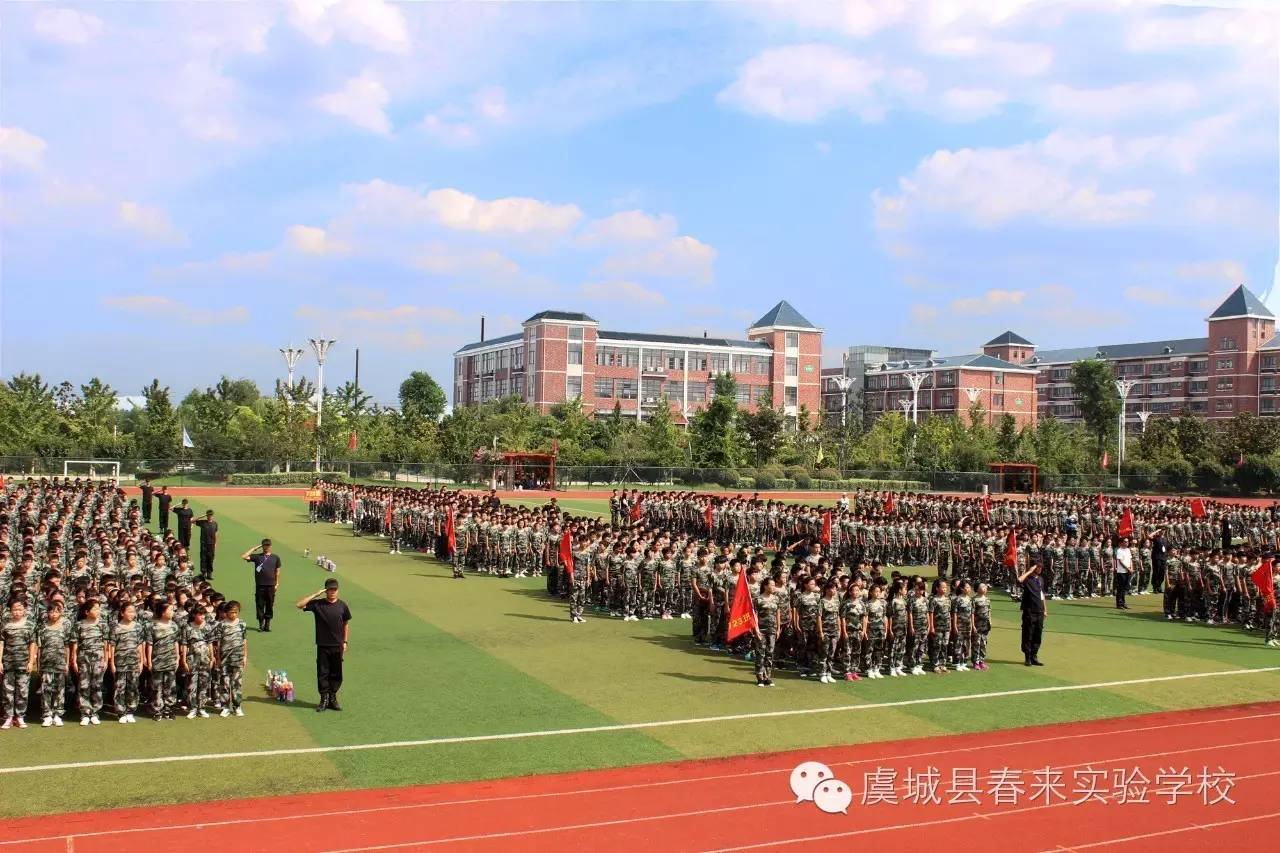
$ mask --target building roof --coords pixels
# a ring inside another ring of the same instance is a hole
[[[540,321],[562,321],[596,323],[595,319],[584,313],[553,310],[545,310],[536,314],[524,321],[525,324]]]
[[[1006,331],[985,344],[984,347],[1009,345],[1028,346],[1035,346],[1031,342],[1011,331]]]
[[[720,347],[732,347],[772,351],[765,342],[738,339],[669,335],[646,333],[599,330],[596,338],[601,341],[634,341],[644,343],[673,344],[681,346]]]
[[[515,333],[486,340],[469,343],[463,346],[456,351],[458,353],[484,348],[491,346],[517,342],[521,341],[523,337],[523,333]]]
[[[782,300],[763,316],[749,327],[753,329],[775,327],[786,327],[810,329],[818,330],[815,326],[791,306],[786,300]]]
[[[1036,372],[1034,368],[1016,364],[982,353],[975,353],[912,361],[896,361],[888,362],[884,372],[912,370],[940,370],[960,368],[986,369],[991,370],[1025,372]],[[883,368],[876,368],[872,373]]]
[[[1273,318],[1274,314],[1265,306],[1262,301],[1242,284],[1236,288],[1216,310],[1207,318],[1211,320],[1240,317],[1250,317]]]
[[[1097,357],[1100,352],[1106,360],[1118,360],[1167,356],[1183,356],[1208,353],[1208,338],[1194,338],[1080,347],[1038,351],[1029,363],[1038,365],[1047,364],[1072,363]]]
[[[1280,334],[1272,337],[1269,341],[1261,346],[1259,350],[1275,350],[1280,349]]]

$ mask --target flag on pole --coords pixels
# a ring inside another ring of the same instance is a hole
[[[1101,467],[1103,471],[1109,470],[1109,451],[1104,450],[1104,453],[1101,462]]]
[[[182,429],[182,447],[185,449],[189,449],[194,448],[194,444],[185,426]]]
[[[1203,500],[1200,498],[1193,498],[1190,504],[1191,511],[1194,518],[1199,519],[1204,518],[1207,514]]]
[[[634,522],[640,520],[642,512],[643,494],[640,494],[635,504],[631,509],[629,514],[630,520]]]
[[[447,511],[444,530],[446,543],[447,554],[452,557],[456,552],[456,536],[454,516],[454,511],[451,509]]]
[[[574,578],[574,570],[572,548],[572,532],[567,529],[560,540],[559,549],[559,559],[564,566],[571,580]]]
[[[825,457],[823,448],[820,444],[816,456],[816,464],[820,466],[823,462]]]
[[[731,643],[738,637],[756,627],[754,609],[747,583],[745,569],[739,567],[727,628],[727,641]]]
[[[1126,507],[1123,511],[1118,527],[1117,532],[1120,537],[1128,537],[1133,535],[1134,523],[1133,517],[1131,509]]]
[[[1097,509],[1099,513],[1104,513],[1106,508],[1106,502],[1105,498],[1103,494],[1099,493],[1096,497],[1096,501]]]
[[[1245,463],[1245,455],[1243,451],[1240,451],[1236,465],[1237,468],[1243,467]]]
[[[832,514],[830,510],[822,512],[822,544],[829,546],[832,541]]]
[[[892,514],[895,508],[895,504],[892,492],[888,493],[884,503],[884,510],[885,514]]]
[[[352,430],[349,435],[347,447],[349,452],[357,451],[359,442],[357,430]]]
[[[1015,567],[1017,562],[1017,544],[1016,531],[1011,530],[1007,537],[1006,546],[1004,556],[1004,566],[1009,567]]]
[[[982,509],[984,520],[984,522],[989,523],[990,519],[991,505],[992,507],[991,499],[989,494],[983,494]]]
[[[704,508],[704,518],[709,535],[713,529],[714,516],[713,507],[708,503]]]
[[[1272,612],[1276,606],[1276,600],[1274,586],[1272,577],[1273,573],[1273,558],[1269,557],[1262,561],[1260,565],[1250,576],[1252,581],[1259,590],[1266,612]]]

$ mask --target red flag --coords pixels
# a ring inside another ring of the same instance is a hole
[[[1101,462],[1101,467],[1103,471],[1109,470],[1109,452],[1105,450]]]
[[[1010,531],[1007,537],[1006,546],[1004,556],[1004,566],[1008,567],[1012,567],[1016,566],[1017,560],[1017,546],[1016,531]]]
[[[1242,467],[1245,463],[1245,455],[1243,451],[1240,451],[1238,459],[1236,465],[1237,468]]]
[[[1200,498],[1194,498],[1190,504],[1191,511],[1194,518],[1199,519],[1204,518],[1207,514],[1203,500]]]
[[[895,508],[895,504],[892,492],[887,494],[884,505],[884,512],[887,514],[892,514]]]
[[[713,507],[708,503],[704,508],[704,518],[709,534],[712,529],[714,518]]]
[[[393,512],[393,505],[389,502],[384,513],[384,523],[385,529],[389,531],[391,529]]]
[[[821,540],[823,545],[830,545],[832,540],[832,515],[830,510],[822,512],[822,529]]]
[[[1106,505],[1106,501],[1104,495],[1100,493],[1096,496],[1096,503],[1098,512],[1101,513],[1105,512]]]
[[[574,570],[572,550],[572,531],[566,530],[561,539],[559,546],[559,556],[562,563],[565,567],[571,579],[574,577]]]
[[[989,523],[992,503],[989,494],[984,494],[982,504],[982,509],[984,520]]]
[[[1131,509],[1126,507],[1123,511],[1118,527],[1117,533],[1121,537],[1127,537],[1132,536],[1134,527],[1133,515]]]
[[[454,516],[453,509],[447,511],[445,523],[445,535],[447,552],[450,557],[456,553],[456,537]]]
[[[348,451],[353,452],[357,450],[358,446],[358,435],[357,431],[353,430],[349,433],[349,438],[347,446]]]
[[[643,495],[640,495],[635,505],[630,509],[630,520],[634,522],[640,520],[642,512]]]
[[[744,569],[739,567],[735,590],[730,611],[727,629],[727,642],[732,642],[741,635],[755,628],[755,614]]]
[[[1251,579],[1258,588],[1266,611],[1271,613],[1276,607],[1275,593],[1272,579],[1273,569],[1273,562],[1272,558],[1266,558],[1251,575]]]

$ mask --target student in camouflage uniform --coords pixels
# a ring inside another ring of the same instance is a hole
[[[846,681],[859,681],[863,664],[865,642],[867,635],[867,621],[864,595],[865,591],[864,581],[858,576],[849,585],[842,603],[841,618],[842,650],[842,667]]]
[[[16,599],[10,603],[9,619],[0,626],[0,658],[3,668],[5,711],[6,716],[0,728],[8,729],[12,726],[26,728],[25,716],[27,711],[31,676],[35,671],[38,657],[34,623],[27,618],[26,604],[22,600]]]
[[[974,610],[970,584],[967,580],[960,583],[953,603],[952,619],[953,623],[954,647],[952,659],[956,672],[968,671],[971,652],[971,640],[974,628],[973,619]]]
[[[820,641],[819,628],[821,595],[818,591],[816,579],[807,576],[803,582],[802,590],[793,603],[794,620],[797,642],[796,661],[801,671],[801,677],[817,676],[820,671]]]
[[[867,664],[867,676],[872,679],[884,678],[883,671],[888,631],[887,601],[885,600],[886,584],[876,583],[870,587],[870,595],[866,605],[867,621],[867,650],[866,654]]]
[[[226,698],[226,704],[219,715],[226,717],[232,714],[243,718],[243,671],[248,665],[247,626],[239,619],[240,603],[232,600],[226,606],[223,620],[218,623],[214,632],[214,639],[216,651],[216,661]]]
[[[980,583],[977,588],[977,594],[973,599],[973,620],[974,636],[972,654],[973,669],[977,671],[987,671],[988,667],[986,662],[987,654],[988,638],[991,628],[991,605],[988,596],[988,586]]]
[[[591,542],[585,539],[574,544],[572,555],[573,564],[571,576],[571,586],[569,608],[571,622],[575,624],[586,622],[584,615],[588,587],[592,579],[592,564]]]
[[[1279,602],[1272,607],[1268,617],[1265,641],[1267,646],[1280,647],[1280,562],[1273,563],[1272,588],[1272,601]]]
[[[824,585],[820,601],[817,621],[817,629],[821,660],[819,681],[823,683],[835,683],[836,679],[834,675],[840,649],[840,619],[841,601],[837,594],[838,586],[836,580],[828,580]]]
[[[41,623],[37,638],[39,646],[40,688],[43,715],[42,727],[63,726],[69,655],[73,626],[64,616],[64,608],[61,600],[55,600],[48,607],[45,620]]]
[[[173,620],[173,603],[165,602],[159,605],[147,635],[146,658],[152,681],[152,708],[156,720],[174,719],[174,708],[176,704],[176,679],[179,655],[178,648],[181,628]]]
[[[660,568],[660,559],[658,553],[652,549],[647,549],[640,559],[640,593],[639,608],[641,619],[650,619],[655,617]]]
[[[922,675],[924,662],[928,650],[929,632],[929,597],[923,577],[916,575],[913,580],[913,589],[909,602],[909,620],[911,675]]]
[[[715,561],[711,579],[712,602],[708,628],[710,639],[710,649],[721,650],[726,645],[728,611],[730,590],[735,578],[730,576],[728,558],[720,555]]]
[[[193,607],[189,618],[181,633],[180,658],[180,669],[187,674],[187,688],[188,718],[210,717],[205,707],[209,700],[212,659],[211,637],[213,628],[206,623],[204,608]]]
[[[80,716],[80,725],[99,725],[99,715],[103,702],[103,683],[105,671],[105,626],[100,617],[100,604],[95,598],[81,604],[78,620],[72,635],[73,641],[72,657],[78,679],[78,692]]]
[[[660,617],[665,620],[670,620],[680,613],[680,602],[678,596],[679,588],[679,569],[673,555],[673,549],[668,545],[662,549],[658,575],[658,609]]]
[[[909,606],[906,594],[906,578],[899,577],[893,581],[888,603],[889,641],[888,659],[890,676],[897,677],[907,675],[904,670],[907,650],[909,622]]]
[[[951,624],[951,604],[947,594],[948,588],[947,582],[940,578],[934,581],[929,609],[930,660],[933,671],[939,674],[946,672],[946,654],[949,644],[949,635]]]
[[[112,626],[109,637],[110,642],[107,648],[107,666],[114,679],[114,705],[120,722],[126,724],[135,722],[134,714],[139,703],[139,677],[145,658],[145,636],[143,626],[136,620],[136,609],[132,603],[128,603],[121,609],[120,620]]]
[[[756,597],[754,603],[756,617],[754,659],[755,673],[758,686],[767,687],[773,686],[772,673],[776,643],[781,632],[781,619],[780,604],[776,591],[776,583],[772,577],[766,577],[761,581],[760,592]]]

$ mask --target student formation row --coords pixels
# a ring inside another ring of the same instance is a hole
[[[0,626],[0,664],[3,668],[2,729],[26,728],[30,719],[46,727],[61,727],[70,707],[82,726],[99,725],[109,710],[119,723],[132,723],[143,708],[158,720],[172,719],[180,712],[191,718],[208,717],[211,709],[223,716],[243,716],[242,674],[248,663],[248,638],[238,602],[228,600],[212,586],[212,565],[204,575],[193,572],[184,543],[169,530],[156,535],[145,527],[140,507],[112,484],[55,478],[9,482],[0,493],[0,600],[5,604]]]

